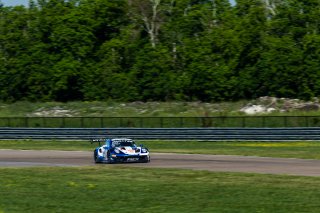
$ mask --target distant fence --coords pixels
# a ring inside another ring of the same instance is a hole
[[[43,128],[195,128],[199,127],[203,128],[216,127],[233,127],[248,128],[252,127],[261,128],[270,127],[268,128],[287,127],[320,127],[320,116],[218,116],[214,117],[0,117],[0,127],[20,127]]]
[[[140,140],[187,140],[210,141],[299,141],[303,140],[320,141],[320,128],[314,128],[308,127],[310,128],[0,128],[0,140],[14,139],[15,140],[20,139],[27,140],[25,139],[66,140],[88,140],[96,138],[110,138],[125,137]]]

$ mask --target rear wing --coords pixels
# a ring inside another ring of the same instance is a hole
[[[91,139],[91,144],[95,143],[99,143],[99,145],[100,147],[102,142],[103,144],[106,140],[106,138],[93,138],[95,139]]]

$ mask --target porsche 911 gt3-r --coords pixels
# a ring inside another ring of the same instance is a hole
[[[132,139],[124,138],[116,138],[114,139],[105,139],[104,141],[104,145],[101,145],[100,143],[103,142],[101,139],[93,140],[93,142],[99,142],[99,145],[99,147],[95,148],[94,153],[94,159],[95,163],[111,163],[134,162],[142,162],[146,163],[150,162],[150,157],[148,148],[141,144],[138,147]]]

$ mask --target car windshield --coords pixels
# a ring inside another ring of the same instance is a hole
[[[118,145],[121,146],[133,146],[133,142],[122,142]]]

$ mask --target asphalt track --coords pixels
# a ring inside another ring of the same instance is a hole
[[[320,160],[287,159],[283,158],[251,157],[238,156],[216,155],[184,154],[160,153],[151,153],[151,163],[127,163],[126,166],[139,167],[162,168],[172,168],[187,169],[212,171],[235,172],[270,174],[280,174],[306,176],[320,176]],[[109,166],[111,165],[98,165],[93,162],[92,152],[82,151],[45,151],[23,150],[0,150],[0,167],[17,167],[50,166]],[[117,166],[117,164],[112,166]]]

